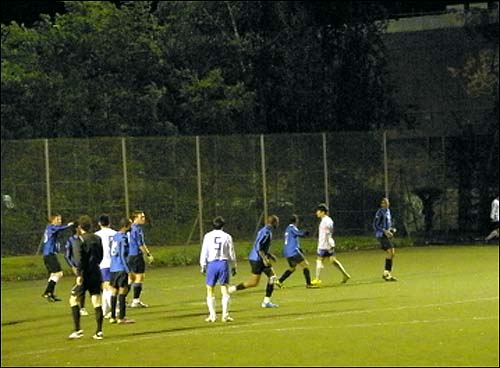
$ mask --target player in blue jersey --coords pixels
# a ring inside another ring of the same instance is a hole
[[[62,216],[59,214],[55,214],[50,217],[50,222],[45,230],[41,245],[43,249],[43,255],[44,263],[49,274],[47,286],[42,296],[50,302],[62,301],[59,297],[55,296],[55,287],[60,278],[63,276],[63,271],[57,257],[57,254],[60,250],[60,243],[58,237],[60,232],[72,226],[74,222],[71,222],[66,225],[62,225]]]
[[[149,307],[139,299],[142,291],[142,286],[145,276],[145,263],[143,254],[147,254],[148,261],[151,265],[154,259],[151,253],[145,243],[144,239],[143,226],[146,221],[146,217],[144,211],[134,211],[130,219],[132,223],[129,233],[129,248],[128,265],[130,269],[129,278],[129,283],[131,284],[133,293],[133,300],[130,307],[134,308],[139,307]]]
[[[95,313],[96,331],[92,338],[99,340],[103,339],[102,327],[103,317],[101,302],[101,289],[102,279],[99,265],[103,258],[103,254],[101,238],[91,232],[92,222],[91,217],[84,215],[78,219],[78,230],[81,241],[79,256],[79,262],[76,268],[77,275],[75,284],[72,289],[69,301],[75,329],[74,332],[69,335],[69,339],[78,339],[83,337],[83,331],[80,327],[80,320],[79,305],[81,296],[88,291],[90,294]]]
[[[65,246],[65,259],[67,263],[71,268],[75,276],[77,276],[77,267],[80,261],[79,259],[80,255],[81,239],[79,236],[77,227],[79,223],[75,223],[73,226],[74,231],[72,235],[67,239]],[[89,315],[85,307],[85,294],[81,296],[80,301],[80,315],[85,316]]]
[[[110,284],[112,291],[110,306],[111,313],[110,322],[111,323],[125,324],[134,323],[135,321],[126,317],[126,296],[128,292],[128,279],[129,269],[127,261],[129,250],[129,243],[127,233],[130,229],[131,225],[130,219],[123,218],[120,222],[120,227],[119,231],[115,233],[112,240],[110,254]],[[117,319],[116,312],[117,301],[119,305],[119,314]]]
[[[393,265],[393,259],[395,255],[395,245],[391,240],[397,230],[393,227],[393,221],[390,209],[389,210],[390,203],[388,198],[384,197],[380,202],[380,206],[375,215],[372,226],[375,232],[375,235],[380,244],[381,248],[386,252],[385,265],[382,277],[385,281],[397,281],[397,279],[391,274]]]
[[[274,288],[274,284],[276,279],[276,275],[272,265],[271,261],[276,261],[276,257],[270,252],[270,248],[272,237],[272,230],[277,228],[279,224],[279,218],[275,215],[271,215],[267,217],[265,226],[258,231],[255,241],[249,255],[249,260],[252,274],[250,279],[244,282],[229,287],[228,291],[232,293],[238,290],[244,290],[244,289],[257,286],[260,282],[261,274],[264,273],[268,278],[264,300],[260,305],[264,308],[269,308],[278,307],[278,305],[271,302],[271,298]]]
[[[277,286],[281,288],[284,282],[296,269],[297,265],[300,265],[303,270],[303,274],[305,279],[307,288],[318,288],[318,286],[311,283],[311,279],[309,267],[309,264],[300,246],[300,238],[308,235],[309,231],[300,231],[298,228],[299,220],[298,216],[294,214],[290,219],[290,223],[285,230],[284,241],[284,248],[283,253],[287,260],[290,268],[284,272],[276,283]]]

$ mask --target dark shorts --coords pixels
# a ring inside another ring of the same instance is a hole
[[[145,273],[145,262],[142,254],[138,255],[133,255],[129,256],[127,262],[131,273],[141,274]]]
[[[43,257],[46,268],[49,273],[56,273],[62,271],[62,269],[59,262],[56,254],[48,254],[50,255],[46,255]]]
[[[287,259],[289,266],[293,268],[297,265],[305,261],[305,259],[303,255],[299,253],[296,254],[290,257],[287,257]]]
[[[331,257],[336,255],[335,247],[331,249],[321,249],[317,251],[317,256],[323,258]]]
[[[260,275],[263,273],[267,275],[267,276],[271,276],[273,274],[272,270],[272,266],[265,266],[262,261],[257,261],[249,260],[252,274]]]
[[[498,221],[496,222],[491,222],[491,229],[492,231],[498,229],[499,229],[499,223]]]
[[[377,238],[380,244],[381,249],[386,250],[393,248],[395,248],[395,246],[390,239],[383,235],[384,236],[380,237]]]
[[[110,270],[109,266],[108,268],[102,268],[100,269],[101,273],[102,279],[103,282],[110,281],[111,279]]]
[[[71,290],[71,295],[80,297],[84,295],[87,290],[90,295],[99,295],[101,292],[101,286],[102,280],[100,270],[95,270],[94,272],[88,273],[83,275],[83,281],[82,285],[77,285],[75,284]]]
[[[128,286],[128,273],[125,271],[120,271],[116,272],[111,272],[111,278],[110,285],[115,289],[123,288],[127,288]]]

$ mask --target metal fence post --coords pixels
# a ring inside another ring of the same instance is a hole
[[[123,171],[124,189],[125,203],[125,207],[126,217],[128,217],[130,213],[129,210],[129,203],[128,182],[127,164],[126,151],[126,144],[125,137],[121,137],[122,149],[122,153]]]
[[[324,178],[325,202],[326,206],[329,208],[329,186],[328,173],[327,156],[326,137],[326,133],[322,133],[322,137],[323,155]]]
[[[49,155],[49,150],[48,139],[44,139],[45,162],[46,185],[47,201],[47,214],[48,212],[47,218],[49,219],[52,214],[51,207],[51,193],[50,176]]]
[[[388,169],[387,148],[387,133],[384,129],[383,136],[383,145],[384,165],[384,179],[385,197],[389,199],[389,192],[388,173]]]
[[[264,223],[266,223],[268,215],[267,200],[267,194],[266,173],[266,167],[264,139],[264,135],[262,134],[260,135],[261,157],[262,181],[263,191],[263,203]]]
[[[197,172],[197,176],[198,198],[198,211],[199,223],[200,241],[200,245],[203,239],[203,200],[202,193],[201,172],[200,149],[199,136],[196,136],[196,150]]]

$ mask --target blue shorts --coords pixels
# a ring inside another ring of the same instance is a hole
[[[222,285],[229,284],[229,266],[227,260],[218,260],[207,263],[206,281],[206,285],[213,287],[218,283]]]
[[[335,248],[330,249],[332,250],[322,249],[318,250],[317,252],[317,256],[320,257],[324,258],[329,257],[337,255],[336,254]]]
[[[107,268],[102,268],[100,269],[102,278],[103,283],[104,282],[108,281],[108,283],[111,279],[110,267]]]

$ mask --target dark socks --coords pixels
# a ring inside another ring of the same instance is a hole
[[[125,317],[126,305],[126,294],[122,294],[118,295],[118,297],[120,310],[119,315],[119,319],[123,319]]]
[[[117,297],[116,295],[112,295],[111,298],[111,318],[116,319],[116,311]]]
[[[142,291],[142,283],[137,283],[133,284],[133,298],[136,299],[140,299],[140,295]]]
[[[102,307],[100,306],[95,308],[95,317],[97,326],[97,330],[96,332],[102,331],[103,316]]]
[[[52,280],[49,280],[47,286],[46,291],[45,289],[45,294],[52,295],[54,294],[55,286],[56,286],[56,282]]]
[[[274,284],[272,283],[267,283],[266,288],[266,292],[265,296],[267,297],[271,297],[274,289]]]
[[[76,331],[80,330],[80,309],[78,305],[76,305],[71,307],[71,311],[74,324],[75,328],[75,332]]]
[[[288,268],[282,275],[279,279],[279,282],[282,283],[295,271],[290,271]]]
[[[236,290],[243,290],[247,288],[245,287],[243,282],[239,283],[236,287]]]
[[[306,285],[311,285],[311,283],[310,270],[308,268],[304,268],[303,271],[304,276],[306,281]]]
[[[392,272],[392,259],[385,259],[385,270],[390,272],[391,270]]]

